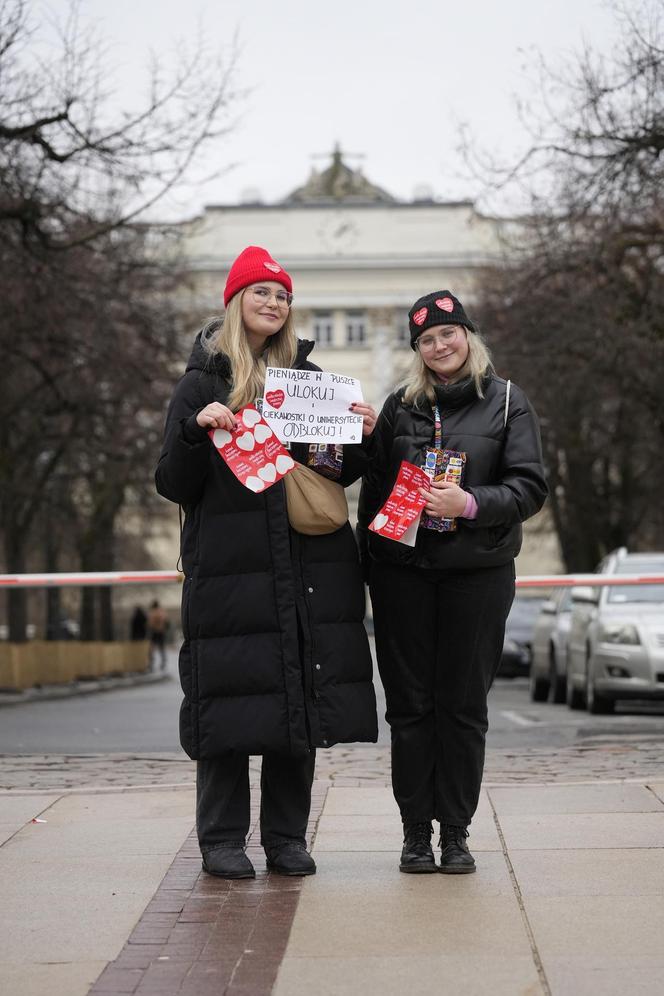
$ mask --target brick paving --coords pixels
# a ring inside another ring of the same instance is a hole
[[[155,790],[170,787],[192,788],[195,783],[195,765],[181,753],[164,754],[44,755],[0,755],[0,792],[19,793]],[[646,779],[664,775],[664,740],[661,736],[622,735],[608,738],[591,737],[567,747],[491,748],[487,750],[484,783],[489,784],[518,783],[553,783],[610,779]],[[348,786],[389,785],[389,747],[359,746],[341,746],[317,752],[316,778],[321,783]],[[251,758],[250,768],[252,785],[258,784],[261,759]]]
[[[280,876],[266,872],[264,853],[258,842],[258,801],[252,811],[252,827],[247,852],[256,867],[256,880],[229,881],[209,876],[201,871],[201,859],[195,832],[187,839],[117,959],[108,965],[90,991],[90,996],[119,996],[124,993],[144,996],[270,996],[287,943],[303,879]],[[315,783],[312,795],[312,808],[307,835],[312,844],[325,800],[327,784]]]

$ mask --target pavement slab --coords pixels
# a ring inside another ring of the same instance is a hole
[[[464,955],[447,954],[407,956],[403,955],[307,958],[285,955],[272,996],[335,996],[364,993],[368,996],[419,996],[457,992],[472,996],[537,996],[544,993],[531,957],[506,954],[482,955],[469,959]]]
[[[658,812],[628,812],[592,814],[567,813],[499,816],[501,826],[507,846],[510,851],[523,849],[532,850],[596,848],[664,848],[664,811]]]
[[[642,812],[664,812],[664,803],[643,784],[617,783],[613,784],[556,785],[491,788],[490,797],[500,817],[556,814]]]
[[[36,797],[30,796],[0,797],[0,847],[4,844],[26,824],[31,822],[33,818],[45,818],[45,813],[58,799],[57,795],[41,795]]]
[[[29,797],[22,810],[26,818],[38,803],[46,823],[27,823],[0,848],[0,886],[4,898],[0,910],[0,953],[2,990],[11,993],[20,991],[5,987],[5,979],[25,978],[28,990],[39,996],[83,996],[106,963],[114,959],[154,893],[186,835],[192,830],[193,794],[161,792],[119,797],[97,796]],[[19,797],[11,799],[18,812],[21,808]]]
[[[511,850],[510,859],[524,900],[533,897],[625,896],[664,897],[664,860],[661,852],[653,852],[652,848],[641,849],[633,848],[614,849],[604,848],[595,850]]]

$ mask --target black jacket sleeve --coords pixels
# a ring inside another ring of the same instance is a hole
[[[199,371],[191,370],[182,377],[176,388],[168,409],[163,445],[155,475],[156,487],[159,494],[176,503],[183,505],[191,505],[197,503],[202,494],[209,465],[211,444],[206,429],[197,425],[195,416],[205,405],[201,396]]]
[[[514,384],[512,389],[498,484],[467,487],[477,502],[478,510],[476,520],[464,520],[464,524],[470,527],[490,527],[516,524],[526,520],[541,508],[548,494],[548,488],[545,480],[538,418],[523,391]]]
[[[362,562],[365,568],[369,560],[368,547],[368,526],[379,509],[381,502],[381,497],[388,469],[393,437],[393,423],[395,408],[398,402],[396,394],[391,394],[384,404],[371,437],[371,447],[369,452],[366,470],[363,478],[358,507],[358,520],[356,533]]]

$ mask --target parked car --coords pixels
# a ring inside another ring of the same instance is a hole
[[[534,625],[545,599],[541,596],[528,596],[517,593],[507,619],[503,650],[498,672],[500,676],[510,677],[528,675],[531,659],[531,648]]]
[[[533,702],[545,702],[551,695],[551,701],[558,704],[566,701],[567,646],[571,617],[572,601],[570,588],[562,588],[557,590],[551,598],[543,602],[540,613],[535,622],[532,640],[532,657],[530,671],[530,697]]]
[[[618,699],[664,699],[664,585],[620,585],[600,589],[589,586],[583,586],[572,589],[573,607],[568,646],[567,701],[571,709],[585,707],[592,713],[611,713]],[[606,557],[598,569],[600,573],[622,574],[631,573],[664,573],[664,553],[629,553],[623,548]]]

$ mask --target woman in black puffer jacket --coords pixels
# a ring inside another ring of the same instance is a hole
[[[261,836],[270,869],[286,874],[313,874],[316,869],[305,842],[316,748],[349,741],[376,741],[377,729],[371,659],[364,625],[364,592],[356,544],[349,524],[328,535],[304,536],[289,527],[283,481],[256,495],[237,480],[210,442],[209,429],[233,429],[236,411],[262,396],[266,365],[318,370],[306,359],[314,344],[296,340],[291,313],[291,277],[262,248],[248,247],[231,267],[224,295],[226,317],[198,335],[186,372],[176,388],[167,416],[165,440],[156,475],[158,492],[185,509],[181,556],[185,575],[182,610],[184,642],[179,659],[184,698],[180,720],[182,746],[197,762],[197,827],[205,871],[230,878],[253,877],[255,872],[244,850],[250,815],[248,760],[250,754],[262,754]],[[365,446],[344,446],[338,479],[344,487],[360,477],[366,467]],[[354,406],[364,419],[363,431],[368,440],[376,420],[374,411],[365,404]],[[291,448],[293,458],[306,463],[308,447],[301,444]]]
[[[404,845],[399,869],[408,873],[437,871],[431,844],[433,818],[441,822],[441,870],[448,873],[473,872],[476,866],[466,844],[467,829],[477,806],[483,770],[488,692],[501,659],[505,623],[514,595],[514,559],[521,546],[521,523],[540,509],[547,495],[537,418],[522,390],[495,376],[487,350],[457,298],[446,290],[421,297],[409,312],[411,344],[416,353],[409,381],[386,400],[376,427],[372,461],[363,481],[359,510],[358,535],[372,600],[379,669],[385,690],[392,737],[392,782],[404,826]],[[369,524],[390,495],[402,460],[430,470],[433,479],[445,464],[444,450],[462,454],[466,465],[462,484],[435,480],[422,493],[427,499],[414,548],[368,530]]]

